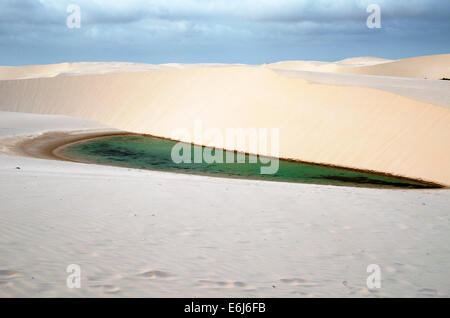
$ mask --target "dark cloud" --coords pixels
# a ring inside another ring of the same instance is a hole
[[[276,0],[145,0],[123,1],[101,0],[0,0],[0,64],[28,64],[83,60],[115,60],[157,63],[174,61],[185,62],[229,62],[260,63],[272,60],[293,59],[314,59],[335,60],[346,57],[361,55],[376,55],[390,58],[450,52],[450,42],[447,35],[450,30],[450,0]],[[383,24],[381,29],[368,29],[365,24],[368,14],[365,9],[372,3],[380,4]],[[67,5],[72,3],[77,4],[81,7],[82,25],[81,29],[70,29],[66,27]]]

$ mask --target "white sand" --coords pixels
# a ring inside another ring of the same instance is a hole
[[[352,86],[367,87],[390,92],[402,96],[420,101],[450,108],[450,82],[441,80],[430,80],[411,78],[354,74],[332,73],[327,73],[307,71],[279,70],[275,69],[276,71],[289,76],[298,77],[307,80],[312,83],[324,84],[342,86]]]
[[[127,72],[137,72],[155,70],[181,69],[186,68],[213,67],[229,67],[230,64],[210,63],[189,64],[171,63],[157,65],[137,63],[115,62],[81,62],[79,63],[65,63],[42,65],[33,65],[16,67],[6,66],[0,66],[0,80],[12,80],[25,79],[42,78],[62,76],[72,76],[94,74],[103,74]],[[234,66],[242,66],[242,64],[231,64]]]
[[[0,68],[0,296],[252,296],[257,297],[342,296],[450,296],[450,278],[448,274],[450,227],[450,190],[408,190],[370,189],[214,178],[83,164],[18,156],[16,143],[46,132],[69,131],[74,133],[120,129],[169,137],[175,127],[192,128],[194,120],[202,119],[205,127],[279,127],[282,156],[310,161],[386,172],[450,185],[450,118],[448,81],[436,81],[443,73],[447,78],[450,55],[392,61],[374,58],[353,58],[333,63],[313,62],[287,62],[260,66],[201,64],[146,65],[130,63],[66,63],[54,65]],[[373,292],[366,288],[366,266],[377,263],[382,268],[382,289]],[[80,264],[82,271],[82,288],[77,290],[66,288],[66,269],[68,264]]]
[[[450,70],[450,54],[442,54],[440,55],[435,55],[409,58],[400,60],[365,65],[343,69],[339,69],[338,72],[371,75],[378,75],[389,76],[434,79],[449,78]]]
[[[244,297],[377,296],[449,296],[450,277],[448,273],[450,228],[448,214],[450,190],[387,190],[225,179],[147,171],[0,155],[0,296],[201,296]],[[105,127],[63,116],[47,116],[0,112],[0,137],[28,134],[56,130],[105,129]],[[382,266],[382,289],[372,292],[366,288],[366,266],[373,263]],[[80,264],[82,272],[82,289],[66,288],[66,266],[73,263]]]
[[[303,61],[285,61],[265,65],[270,68],[301,71],[327,72],[366,75],[372,75],[415,78],[426,79],[436,79],[449,78],[450,70],[450,54],[443,54],[439,55],[435,55],[410,58],[399,60],[390,60],[373,57],[363,57],[351,58],[335,62]]]
[[[137,72],[124,71],[105,74],[90,74],[0,81],[0,110],[49,114],[61,114],[89,119],[123,130],[146,133],[170,138],[175,128],[187,128],[193,130],[194,120],[201,119],[205,127],[221,128],[275,127],[280,129],[280,157],[376,171],[450,185],[450,151],[448,145],[450,138],[450,112],[449,108],[414,99],[415,95],[429,96],[438,91],[436,98],[442,100],[442,104],[448,105],[448,82],[440,83],[421,93],[416,93],[417,82],[401,89],[407,97],[392,91],[380,90],[384,86],[371,81],[371,86],[376,88],[311,83],[299,77],[282,74],[266,67],[236,66],[209,67],[204,65],[177,69],[159,69]],[[450,60],[450,55],[436,57],[437,61]],[[192,136],[188,141],[203,143]],[[430,57],[423,57],[424,63],[430,63]],[[327,77],[326,72],[315,77]],[[249,151],[247,146],[237,150]],[[383,63],[374,66],[391,64]]]

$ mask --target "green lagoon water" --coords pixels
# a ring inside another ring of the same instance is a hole
[[[352,186],[400,188],[430,188],[435,187],[428,184],[400,178],[378,174],[326,166],[280,160],[278,172],[272,175],[265,175],[260,173],[261,166],[269,166],[270,163],[264,164],[251,155],[245,155],[245,163],[236,163],[237,153],[227,152],[234,155],[235,159],[233,163],[193,163],[194,149],[200,150],[200,146],[191,146],[191,163],[183,163],[177,164],[172,161],[171,154],[172,148],[177,142],[155,137],[138,135],[116,135],[87,140],[69,145],[62,150],[63,155],[78,161],[90,163],[154,170],[224,177],[277,181]],[[257,160],[257,163],[250,163],[250,157]],[[225,162],[225,150],[223,156]]]

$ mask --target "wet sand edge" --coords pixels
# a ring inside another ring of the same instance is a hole
[[[2,141],[9,140],[13,140],[12,145],[7,145],[8,150],[6,153],[10,155],[22,156],[35,158],[68,161],[80,163],[86,163],[67,157],[62,154],[62,150],[66,147],[72,144],[98,138],[122,135],[134,135],[149,136],[179,142],[173,139],[146,134],[142,134],[116,130],[81,130],[79,131],[55,131],[45,132],[38,135],[9,137],[0,140],[0,146],[2,146]],[[307,164],[311,164],[348,170],[375,174],[399,178],[410,181],[423,183],[435,188],[447,188],[446,186],[433,182],[420,179],[411,178],[393,174],[370,170],[360,169],[320,163],[310,162],[289,158],[279,158],[283,160]],[[244,153],[249,155],[251,153]]]

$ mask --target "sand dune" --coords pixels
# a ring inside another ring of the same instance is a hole
[[[384,63],[368,66],[363,66],[344,69],[339,69],[338,72],[371,75],[377,75],[401,77],[423,78],[430,79],[435,79],[450,78],[450,54],[441,54],[443,55],[438,55],[418,57],[410,58]]]
[[[48,77],[81,75],[92,74],[99,74],[119,72],[135,72],[148,70],[165,69],[174,68],[167,65],[159,65],[118,62],[104,62],[99,63],[93,62],[83,62],[79,63],[66,63],[43,65],[35,65],[14,67],[8,66],[0,66],[0,80],[9,80],[22,79],[41,78]]]
[[[299,71],[322,72],[337,72],[340,66],[336,63],[323,62],[317,61],[284,61],[280,62],[262,65],[271,69],[280,70]]]
[[[299,71],[322,72],[333,72],[331,73],[344,72],[351,68],[362,66],[370,66],[390,62],[392,62],[392,60],[374,57],[356,57],[342,60],[335,62],[309,61],[282,61],[268,64],[264,64],[264,66],[274,69],[286,70]]]
[[[320,72],[344,73],[349,74],[372,75],[429,79],[441,79],[450,77],[450,54],[443,54],[441,55],[425,56],[392,61],[378,58],[370,57],[352,58],[334,62],[300,61],[290,61],[274,63],[265,66],[275,69]]]
[[[328,73],[308,71],[290,70],[282,70],[278,69],[277,72],[290,76],[298,77],[306,80],[312,83],[325,84],[341,86],[349,86],[368,87],[386,91],[412,99],[450,108],[450,84],[448,81],[413,78],[395,77],[391,77],[375,75],[345,74],[346,73]]]
[[[157,65],[137,63],[115,62],[82,62],[78,63],[66,63],[43,65],[36,65],[12,67],[10,66],[0,66],[0,80],[13,80],[24,79],[41,78],[63,76],[70,76],[94,74],[101,74],[127,72],[137,72],[153,70],[180,69],[189,68],[212,67],[229,67],[231,64],[210,63],[187,64],[179,63],[170,63]],[[243,64],[232,64],[234,66],[240,66]]]
[[[262,67],[281,70],[338,73],[403,77],[407,77],[427,79],[440,79],[450,77],[450,54],[443,54],[441,55],[426,56],[396,60],[391,60],[374,57],[355,57],[333,62],[309,61],[284,61],[262,65]],[[15,67],[9,66],[0,66],[0,80],[29,79],[33,78],[52,77],[64,75],[77,75],[98,74],[122,72],[136,72],[152,70],[216,67],[247,66],[243,64],[201,63],[194,64],[176,63],[169,63],[157,65],[138,63],[114,62],[82,62],[78,63],[66,63],[43,65],[39,65],[19,66]]]
[[[336,64],[347,65],[366,66],[380,64],[394,61],[392,60],[375,57],[352,57],[354,58],[349,58],[335,62]]]
[[[0,110],[67,115],[93,120],[119,129],[171,138],[174,128],[193,128],[194,120],[201,119],[205,127],[222,128],[271,127],[280,128],[280,157],[378,171],[450,185],[450,171],[448,167],[450,156],[448,145],[450,138],[450,113],[449,109],[373,88],[340,86],[310,83],[303,79],[278,73],[266,67],[239,66],[203,67],[172,69],[157,69],[150,71],[110,73],[0,81]],[[184,140],[211,145],[216,145],[191,137]],[[249,151],[247,146],[238,150]],[[396,62],[379,64],[388,65]]]

